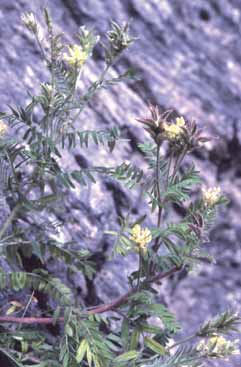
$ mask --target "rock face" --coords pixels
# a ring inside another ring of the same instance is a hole
[[[241,128],[239,119],[241,114],[241,50],[239,46],[241,31],[241,1],[237,0],[172,0],[151,0],[147,1],[133,0],[51,0],[48,7],[57,26],[65,32],[69,41],[79,26],[84,24],[94,26],[100,35],[107,30],[110,18],[119,22],[132,19],[131,32],[140,38],[131,49],[125,54],[117,68],[133,65],[137,68],[141,80],[127,85],[123,84],[98,94],[80,117],[79,126],[85,128],[118,126],[132,142],[119,144],[111,157],[104,150],[98,151],[98,163],[112,164],[128,159],[141,163],[142,158],[137,149],[137,142],[143,140],[143,132],[133,118],[147,113],[147,101],[158,104],[165,110],[171,108],[188,118],[194,118],[216,138],[206,151],[191,157],[202,172],[207,185],[219,184],[230,199],[230,205],[220,214],[218,225],[212,230],[210,250],[217,258],[216,265],[202,267],[196,274],[178,281],[174,279],[160,289],[160,297],[171,306],[188,333],[207,317],[215,314],[230,306],[241,310],[240,286],[241,254],[240,240],[241,228],[240,216],[241,212],[241,171],[239,163],[241,155]],[[122,293],[127,287],[127,275],[135,266],[135,258],[123,261],[118,258],[111,263],[106,261],[112,244],[103,233],[104,229],[116,228],[117,216],[131,209],[133,213],[145,214],[148,207],[139,204],[138,193],[131,194],[110,180],[102,179],[98,184],[79,192],[75,191],[64,204],[68,211],[60,211],[59,216],[66,224],[64,236],[75,240],[82,246],[89,247],[94,250],[99,261],[100,272],[91,287],[78,279],[72,279],[74,284],[80,282],[79,292],[92,304],[112,298]],[[23,27],[20,20],[20,13],[29,10],[40,12],[42,1],[30,2],[26,0],[12,1],[2,0],[0,12],[1,55],[0,60],[0,82],[1,110],[5,110],[8,103],[18,105],[27,101],[26,89],[33,91],[46,77],[38,50],[31,37]],[[99,74],[102,64],[100,56],[96,53],[89,63],[83,77],[85,86]],[[66,166],[81,166],[91,163],[90,156],[76,150],[74,154],[66,156]],[[241,360],[237,356],[231,366],[239,366]]]

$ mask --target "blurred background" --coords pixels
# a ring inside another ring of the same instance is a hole
[[[110,19],[121,23],[131,19],[131,33],[139,38],[112,71],[112,76],[127,67],[135,67],[140,80],[128,84],[123,83],[108,90],[100,91],[81,116],[78,127],[91,129],[118,126],[129,143],[118,144],[117,148],[111,156],[104,150],[98,152],[98,164],[116,164],[128,159],[142,165],[143,158],[136,145],[147,137],[134,118],[146,115],[148,102],[159,105],[162,110],[172,109],[187,119],[195,119],[214,139],[203,150],[192,155],[189,159],[195,163],[201,172],[207,186],[219,185],[230,200],[229,206],[220,212],[217,223],[211,234],[207,248],[216,258],[216,264],[203,265],[188,277],[174,277],[159,288],[160,300],[170,306],[188,334],[204,320],[229,307],[241,312],[241,248],[240,244],[241,230],[241,125],[240,121],[241,109],[241,0],[35,0],[0,0],[0,44],[1,48],[0,65],[0,111],[7,110],[7,104],[15,105],[25,104],[28,99],[27,91],[38,92],[40,82],[45,82],[48,75],[42,63],[39,51],[30,34],[22,25],[20,17],[23,12],[33,10],[42,25],[41,9],[48,5],[57,29],[64,32],[68,42],[73,42],[73,36],[79,26],[84,24],[95,29],[101,36],[108,30]],[[63,269],[52,263],[51,269],[76,288],[79,296],[91,305],[109,300],[123,293],[128,287],[127,276],[135,267],[135,259],[115,259],[110,263],[108,259],[112,241],[102,232],[115,228],[118,216],[123,215],[129,210],[136,216],[146,214],[148,210],[146,204],[140,204],[138,193],[132,193],[110,180],[103,177],[98,183],[87,189],[72,192],[71,196],[64,202],[65,210],[60,208],[58,215],[65,224],[63,238],[76,240],[82,247],[89,247],[94,251],[100,271],[92,283],[78,277],[65,279]],[[103,65],[103,57],[98,48],[86,66],[80,86],[80,91],[98,76]],[[83,151],[76,149],[73,154],[66,153],[65,166],[82,166],[97,164]],[[241,358],[235,357],[230,365],[234,367],[240,366]],[[222,365],[219,361],[218,366],[228,366],[227,361]],[[93,149],[92,158],[97,153]]]

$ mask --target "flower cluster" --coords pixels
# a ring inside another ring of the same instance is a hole
[[[239,342],[238,338],[234,341],[226,340],[223,336],[215,335],[210,338],[209,338],[207,342],[203,341],[200,342],[197,347],[197,350],[203,353],[204,353],[209,357],[217,358],[220,357],[224,357],[224,358],[228,356],[240,354],[240,351],[238,346]]]
[[[5,121],[0,120],[0,137],[3,136],[4,136],[8,129],[8,127],[6,123],[3,122]]]
[[[175,122],[171,121],[169,123],[168,119],[173,111],[166,111],[165,113],[161,113],[158,106],[149,105],[149,109],[152,117],[144,118],[139,118],[136,120],[145,125],[145,129],[151,136],[158,145],[161,145],[163,141],[168,140],[172,149],[177,152],[182,151],[191,152],[193,149],[197,148],[202,144],[210,140],[208,137],[202,135],[202,130],[197,128],[198,127],[195,121],[187,121],[181,116],[176,118]]]
[[[63,57],[64,59],[70,66],[79,68],[84,64],[88,57],[88,53],[86,51],[85,52],[81,46],[75,44],[75,45],[68,46],[68,54],[66,53],[64,53]]]
[[[179,139],[183,132],[183,127],[184,127],[186,123],[183,117],[177,117],[175,123],[167,124],[169,123],[164,122],[163,127],[165,136],[170,140],[175,140]]]
[[[202,191],[203,201],[205,206],[210,207],[211,207],[217,203],[220,197],[221,191],[222,190],[218,187],[215,187],[211,188],[207,188],[209,189],[203,188]]]
[[[130,239],[134,242],[135,242],[138,247],[138,249],[145,253],[147,252],[147,244],[152,240],[152,236],[150,230],[147,228],[143,228],[143,230],[139,224],[137,224],[132,228],[131,233],[131,237]]]

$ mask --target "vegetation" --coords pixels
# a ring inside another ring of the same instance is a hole
[[[105,43],[100,43],[104,53],[105,66],[99,78],[80,96],[77,90],[78,81],[99,38],[85,27],[81,27],[77,35],[77,43],[73,45],[64,44],[63,35],[55,33],[49,13],[46,8],[44,14],[46,33],[43,39],[40,34],[38,22],[32,13],[24,14],[22,18],[25,25],[32,33],[40,49],[44,64],[49,71],[49,81],[42,84],[38,95],[30,95],[30,102],[24,107],[10,107],[10,112],[1,112],[0,133],[1,197],[9,203],[11,211],[0,228],[0,245],[1,257],[9,264],[12,271],[0,270],[0,287],[3,292],[11,288],[18,293],[25,289],[25,296],[31,293],[24,305],[16,301],[12,301],[5,312],[0,314],[0,352],[4,354],[17,366],[54,367],[144,367],[203,366],[211,358],[225,358],[238,353],[238,341],[232,339],[232,333],[238,332],[241,319],[235,312],[229,310],[206,322],[193,334],[184,339],[180,338],[181,327],[167,307],[158,302],[154,285],[173,274],[184,270],[188,271],[204,260],[212,261],[203,244],[207,239],[208,233],[215,220],[217,207],[227,201],[218,188],[202,188],[201,193],[196,194],[202,180],[193,165],[184,170],[182,164],[186,156],[195,149],[199,149],[208,140],[194,121],[188,121],[169,112],[162,114],[157,106],[150,106],[150,116],[138,119],[140,126],[148,132],[146,140],[138,145],[144,155],[149,169],[143,170],[130,163],[124,163],[115,167],[92,167],[69,171],[64,168],[63,159],[66,149],[69,153],[77,146],[87,149],[90,144],[105,145],[111,154],[121,134],[115,126],[105,130],[77,130],[76,123],[81,117],[81,113],[91,99],[99,90],[133,77],[132,71],[127,71],[115,78],[109,78],[109,70],[135,39],[129,35],[128,24],[121,26],[113,22]],[[120,218],[120,231],[108,231],[107,235],[113,237],[113,256],[126,256],[134,252],[139,260],[139,267],[128,276],[129,290],[117,299],[89,308],[77,302],[71,289],[52,273],[48,266],[42,267],[50,256],[56,261],[64,262],[72,272],[81,272],[86,279],[91,279],[96,270],[91,253],[81,248],[80,244],[64,243],[51,233],[60,225],[51,216],[60,199],[75,187],[95,183],[100,175],[106,175],[121,182],[131,190],[141,190],[150,207],[150,211],[158,216],[156,226],[147,228],[145,224],[146,216]],[[37,301],[40,293],[49,296],[52,307],[39,317],[31,312],[31,304]],[[184,214],[179,221],[169,222],[166,213],[173,211],[173,205],[181,207]],[[40,266],[28,272],[24,264],[33,254]],[[50,335],[45,325],[56,327],[55,334]],[[47,218],[42,224],[38,219],[43,217]]]

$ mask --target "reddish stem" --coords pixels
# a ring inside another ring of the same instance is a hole
[[[64,317],[60,317],[56,320],[52,317],[24,317],[4,316],[0,316],[0,323],[6,323],[29,324],[40,324],[44,325],[51,324],[55,322],[61,323],[64,322]],[[118,307],[126,303],[127,303],[129,297],[137,292],[138,292],[138,287],[134,287],[127,292],[123,295],[115,299],[113,302],[93,307],[93,308],[83,312],[83,314],[88,314],[86,315],[102,313],[113,310]],[[157,274],[147,281],[149,283],[156,282],[173,274],[181,269],[180,267],[175,267],[170,270],[166,272]]]

